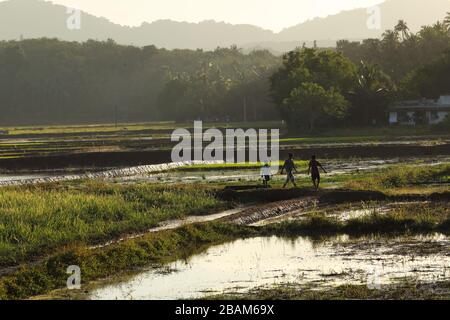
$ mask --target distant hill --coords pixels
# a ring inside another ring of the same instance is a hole
[[[275,40],[273,32],[252,25],[234,25],[221,22],[207,21],[196,23],[176,22],[168,20],[162,20],[151,23],[144,23],[138,27],[128,27],[115,24],[104,18],[97,17],[83,12],[81,16],[81,30],[69,30],[66,25],[69,15],[66,7],[48,2],[37,0],[11,0],[0,3],[0,39],[7,40],[23,38],[54,37],[70,41],[84,41],[88,39],[104,40],[111,38],[121,44],[129,44],[142,46],[151,44],[169,49],[177,48],[198,49],[196,48],[213,49],[219,46],[228,47],[234,44],[240,45],[244,43]]]
[[[8,40],[26,38],[51,37],[72,41],[84,41],[88,39],[104,40],[111,38],[121,44],[130,44],[139,46],[152,45],[169,49],[179,48],[194,49],[200,48],[210,50],[219,47],[227,47],[234,45],[247,49],[258,48],[266,48],[276,52],[286,51],[300,45],[304,42],[310,43],[316,39],[321,46],[332,46],[336,40],[343,39],[357,40],[372,37],[379,37],[385,29],[392,28],[400,18],[405,20],[413,31],[417,30],[423,25],[430,24],[444,17],[446,12],[450,10],[450,0],[388,0],[380,5],[381,13],[381,30],[369,30],[366,25],[368,14],[366,9],[358,9],[344,12],[324,18],[317,18],[284,30],[277,34],[271,31],[250,25],[234,25],[222,22],[208,21],[197,23],[177,22],[169,20],[162,20],[150,23],[145,23],[138,27],[121,26],[101,17],[97,17],[87,13],[82,13],[81,30],[70,30],[65,26],[68,16],[67,9],[63,6],[40,0],[11,0],[0,3],[0,40]]]
[[[284,30],[277,35],[279,41],[291,41],[294,39],[302,39],[303,41],[324,40],[355,39],[375,38],[380,36],[387,29],[391,29],[396,25],[399,20],[405,20],[411,31],[418,31],[421,26],[428,25],[444,18],[446,13],[450,11],[450,0],[388,0],[380,5],[381,28],[377,30],[370,30],[367,26],[369,15],[367,8],[341,12],[341,13],[323,18],[317,18]]]

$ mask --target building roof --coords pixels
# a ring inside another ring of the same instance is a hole
[[[440,97],[437,102],[438,105],[449,106],[450,106],[450,95],[444,95]]]
[[[445,95],[436,100],[426,99],[418,100],[400,101],[393,104],[390,108],[390,110],[401,110],[406,111],[404,110],[419,111],[450,111],[450,95]]]

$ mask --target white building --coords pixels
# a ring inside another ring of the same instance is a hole
[[[440,97],[437,101],[428,99],[417,100],[413,101],[404,101],[394,104],[389,110],[389,123],[392,125],[401,124],[399,125],[437,124],[443,121],[450,113],[450,95],[446,95]]]

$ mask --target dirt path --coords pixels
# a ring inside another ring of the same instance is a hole
[[[176,229],[185,225],[215,221],[231,216],[240,214],[251,206],[247,205],[248,206],[240,206],[233,209],[228,210],[213,214],[209,215],[201,216],[189,216],[182,219],[171,220],[162,222],[156,227],[150,229],[144,232],[134,234],[122,237],[122,238],[113,240],[103,244],[89,247],[92,249],[102,248],[117,243],[141,237],[147,234],[152,233],[168,230]]]

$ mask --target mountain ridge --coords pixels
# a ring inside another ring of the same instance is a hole
[[[70,30],[66,26],[69,15],[65,6],[42,0],[8,0],[0,3],[0,40],[13,40],[21,38],[32,38],[47,37],[70,41],[105,40],[110,38],[121,44],[141,46],[152,45],[169,49],[198,49],[211,50],[217,47],[227,47],[234,45],[247,49],[258,47],[280,51],[287,51],[305,42],[310,46],[315,39],[320,46],[329,46],[341,39],[361,40],[365,38],[379,38],[385,30],[393,27],[398,20],[403,19],[410,25],[412,31],[417,31],[421,25],[431,24],[444,17],[446,12],[450,10],[450,0],[387,0],[379,5],[381,21],[379,29],[371,30],[366,26],[370,15],[365,8],[343,11],[337,14],[321,18],[315,18],[283,30],[278,33],[250,24],[233,24],[221,21],[207,20],[199,22],[179,22],[168,19],[162,19],[152,22],[144,22],[138,26],[129,26],[117,24],[105,18],[81,12],[81,30]]]

